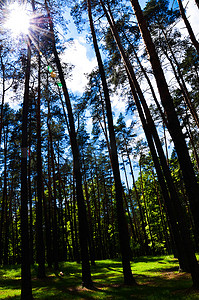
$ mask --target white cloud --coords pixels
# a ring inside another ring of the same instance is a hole
[[[92,70],[97,64],[96,58],[88,58],[88,48],[89,46],[83,38],[77,38],[79,39],[75,39],[73,43],[69,45],[67,49],[65,51],[62,57],[62,60],[67,63],[71,63],[74,67],[71,78],[67,81],[68,88],[73,92],[76,93],[83,93],[85,85],[87,84],[87,81],[86,74],[90,73]]]
[[[125,107],[126,103],[125,100],[123,96],[119,94],[113,94],[115,95],[111,97],[112,105],[112,109],[115,114],[115,118],[118,118],[120,112],[124,114],[125,114]]]

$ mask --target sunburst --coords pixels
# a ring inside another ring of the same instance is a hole
[[[27,35],[29,32],[31,20],[31,17],[29,13],[28,12],[26,3],[12,2],[10,3],[8,3],[6,7],[6,19],[4,23],[4,25],[5,29],[9,30],[12,36],[14,37],[18,36],[22,34]]]
[[[10,1],[8,0],[3,6],[2,12],[4,17],[0,19],[4,29],[3,31],[6,37],[14,43],[21,43],[21,41],[25,41],[30,40],[31,42],[37,49],[40,52],[38,48],[38,42],[39,36],[47,35],[49,30],[46,30],[44,25],[48,20],[43,16],[41,12],[34,10],[30,2],[26,1]],[[17,49],[21,48],[19,44]],[[23,43],[21,45],[23,48]]]

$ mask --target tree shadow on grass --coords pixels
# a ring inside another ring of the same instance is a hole
[[[161,267],[150,269],[145,270],[148,272],[175,272],[179,271],[179,266],[175,266],[171,267],[168,268],[168,267],[163,268],[160,266]]]
[[[190,275],[185,273],[177,273],[172,271],[173,267],[169,268],[160,260],[160,268],[157,263],[158,268],[150,270],[150,275],[145,275],[138,271],[134,275],[138,285],[136,286],[127,286],[123,284],[123,277],[121,273],[121,262],[109,261],[97,262],[96,267],[92,267],[92,276],[95,288],[93,289],[86,289],[81,286],[81,265],[72,264],[60,264],[60,271],[62,271],[64,275],[60,276],[59,272],[55,273],[47,269],[47,273],[48,277],[44,279],[38,279],[34,276],[32,282],[34,300],[35,299],[40,300],[90,299],[114,299],[121,300],[126,299],[145,300],[176,300],[199,299],[199,295],[198,292],[190,291],[191,283]],[[0,279],[0,285],[7,289],[20,289],[20,279],[15,279],[5,278],[4,280]],[[11,296],[9,297],[3,299],[20,299],[20,296]],[[160,258],[157,258],[152,260],[157,262]],[[36,274],[35,269],[32,273]],[[154,273],[158,270],[157,274]]]
[[[132,262],[147,262],[145,263],[153,262],[157,262],[157,261],[165,259],[165,257],[163,256],[139,256],[141,257],[137,257],[132,260]]]
[[[194,292],[190,293],[189,290],[190,283],[184,281],[180,284],[174,277],[172,280],[169,278],[159,278],[156,276],[150,277],[137,274],[139,275],[134,276],[139,284],[136,286],[126,286],[118,282],[112,283],[111,282],[107,283],[105,277],[103,282],[99,282],[96,277],[96,281],[94,283],[95,288],[91,290],[84,288],[80,285],[73,284],[68,282],[68,277],[65,281],[63,278],[47,278],[43,280],[33,280],[33,291],[34,299],[46,300],[85,299],[115,299],[120,300],[124,299],[151,300],[178,299],[182,300],[189,299],[199,299],[199,294]],[[19,299],[21,298],[18,296],[4,298],[7,299]],[[9,288],[16,286],[15,285],[9,285]]]
[[[183,300],[190,299],[199,299],[199,294],[195,292],[192,296],[189,292],[191,281],[188,277],[181,275],[180,279],[171,271],[169,275],[167,272],[163,272],[163,276],[149,276],[137,274],[135,276],[136,281],[138,282],[138,286],[127,286],[122,283],[122,279],[119,275],[109,279],[109,274],[104,274],[93,276],[95,289],[90,289],[82,288],[81,285],[73,283],[68,278],[52,278],[40,281],[41,290],[40,291],[38,280],[37,281],[34,289],[35,299],[44,299],[48,300],[54,299],[58,299],[62,300],[67,299],[115,299],[119,300],[126,299],[145,299],[150,300],[179,299]]]

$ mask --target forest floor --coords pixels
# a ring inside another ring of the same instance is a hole
[[[60,270],[56,273],[51,270],[47,269],[47,278],[42,280],[36,278],[36,264],[32,269],[32,286],[34,299],[58,300],[71,299],[130,299],[156,300],[169,299],[199,299],[199,292],[194,291],[191,287],[191,278],[190,274],[178,272],[178,261],[171,256],[152,256],[148,257],[139,257],[132,262],[132,270],[138,286],[125,286],[123,283],[123,278],[121,261],[117,260],[110,260],[96,261],[96,266],[92,266],[92,277],[95,287],[92,291],[81,287],[81,265],[73,262],[60,263]],[[9,266],[7,267],[0,267],[0,299],[20,299],[20,266]],[[63,277],[59,274],[63,271]]]

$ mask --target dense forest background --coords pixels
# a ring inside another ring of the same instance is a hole
[[[1,84],[0,120],[0,265],[22,264],[22,299],[31,299],[31,283],[30,264],[38,263],[38,278],[45,278],[45,263],[58,270],[59,262],[68,260],[82,262],[82,281],[84,286],[91,287],[90,261],[94,265],[96,259],[121,258],[125,284],[134,284],[135,280],[131,272],[130,261],[133,257],[143,255],[173,254],[178,258],[181,269],[191,273],[194,287],[199,288],[199,271],[195,253],[199,248],[199,192],[198,183],[199,167],[198,138],[199,120],[198,116],[199,96],[199,45],[186,13],[186,1],[177,0],[172,3],[164,0],[151,0],[141,7],[137,1],[63,1],[55,0],[33,1],[25,3],[30,16],[29,33],[14,37],[3,25],[9,9],[8,4],[1,1],[1,14],[0,76]],[[68,37],[68,21],[67,17],[69,10],[80,35],[86,36],[96,58],[96,66],[87,77],[87,83],[83,93],[74,93],[66,87],[75,66],[63,60],[65,51],[73,42],[70,32]],[[119,104],[112,106],[115,101],[125,106],[125,113],[119,112]],[[179,30],[179,21],[184,23],[183,35]],[[199,2],[195,0],[194,4],[198,14]],[[13,106],[12,100],[18,101],[18,106]]]

